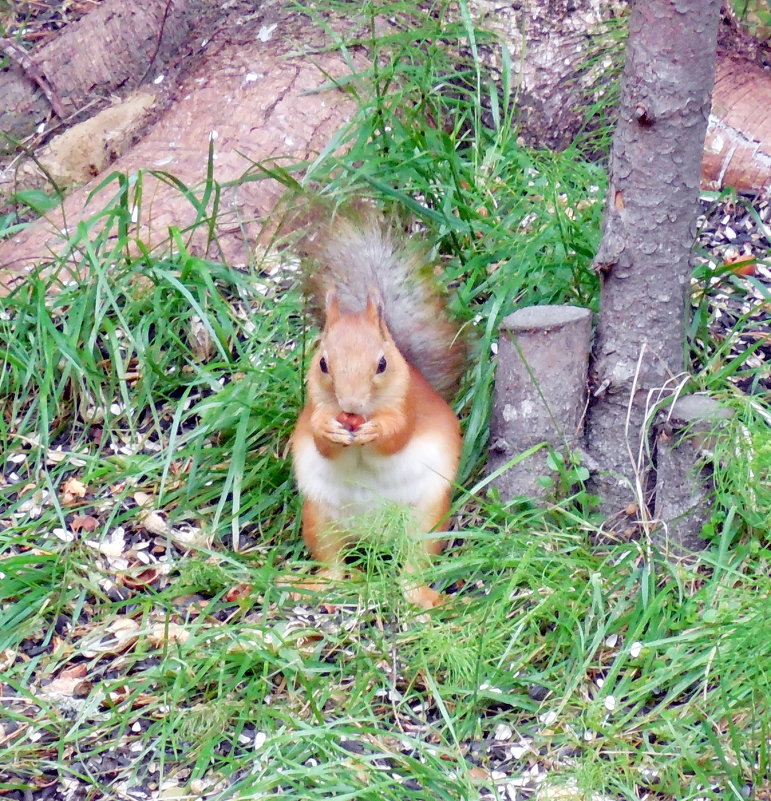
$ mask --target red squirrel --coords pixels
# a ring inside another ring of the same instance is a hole
[[[431,608],[441,601],[437,592],[408,578],[445,544],[426,535],[446,523],[461,451],[459,420],[445,399],[455,391],[465,363],[465,346],[426,275],[423,253],[389,224],[370,215],[359,220],[349,218],[336,221],[310,245],[309,295],[323,306],[321,339],[307,373],[307,402],[297,422],[291,445],[296,479],[304,500],[302,511],[302,536],[314,559],[322,564],[318,576],[335,580],[344,577],[343,549],[355,535],[355,517],[389,503],[406,508],[410,535],[416,539],[415,553],[404,566],[404,591],[408,601],[421,608]],[[318,587],[318,580],[305,586]]]

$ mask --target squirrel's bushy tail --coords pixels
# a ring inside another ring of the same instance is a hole
[[[309,291],[319,323],[323,326],[323,305],[328,292],[335,291],[342,310],[356,312],[364,310],[369,295],[375,291],[381,301],[387,326],[398,348],[407,361],[417,368],[440,394],[447,398],[453,395],[465,367],[466,345],[457,326],[447,314],[444,300],[436,288],[430,265],[426,260],[426,249],[409,239],[395,224],[371,212],[337,216],[333,222],[304,237],[301,248],[307,263],[306,273]]]

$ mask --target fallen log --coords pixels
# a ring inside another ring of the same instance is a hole
[[[339,53],[320,50],[312,59],[305,54],[311,45],[307,19],[292,13],[273,11],[251,16],[239,29],[239,42],[225,31],[214,37],[196,67],[177,88],[180,101],[172,104],[134,147],[114,162],[110,169],[131,175],[140,170],[166,171],[194,190],[206,181],[209,145],[213,148],[215,181],[224,186],[213,233],[200,225],[187,243],[191,253],[222,259],[232,264],[246,264],[251,257],[252,244],[284,188],[278,181],[263,180],[231,185],[257,162],[293,162],[311,157],[317,149],[326,145],[354,112],[354,102],[329,85],[331,76],[344,74],[347,67]],[[62,206],[0,245],[0,283],[7,290],[23,279],[34,265],[61,251],[78,222],[98,212],[116,191],[112,185],[89,197],[102,175],[68,195]],[[168,240],[171,226],[183,231],[195,221],[198,211],[174,185],[146,171],[143,180],[143,205],[149,210],[139,214],[134,234],[150,249]],[[70,266],[77,274],[76,253]]]
[[[189,34],[201,6],[200,0],[143,0],[127,4],[119,0],[104,0],[86,15],[67,26],[52,40],[28,52],[20,51],[15,57],[4,49],[11,62],[10,68],[0,74],[0,130],[13,140],[22,140],[50,117],[53,105],[57,116],[74,117],[87,105],[93,113],[96,109],[95,99],[107,102],[115,89],[133,89],[148,77],[153,78],[174,54]]]

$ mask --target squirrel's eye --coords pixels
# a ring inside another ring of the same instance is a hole
[[[387,364],[385,357],[381,357],[378,363],[376,372],[379,374],[383,373],[386,370]]]
[[[325,358],[322,356],[320,359],[319,364],[320,370],[321,368],[322,373],[327,374],[328,372],[328,366]]]

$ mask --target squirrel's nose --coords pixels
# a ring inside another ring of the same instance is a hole
[[[364,413],[366,404],[363,400],[352,398],[339,397],[338,402],[342,411],[347,414],[353,414],[360,415]]]

